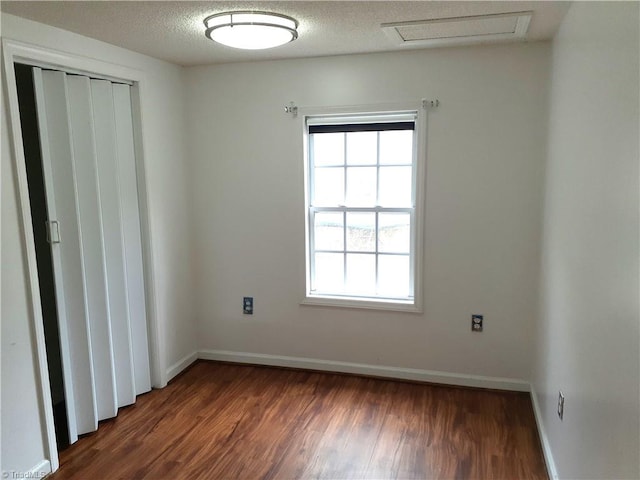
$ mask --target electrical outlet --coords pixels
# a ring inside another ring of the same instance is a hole
[[[253,315],[253,297],[243,297],[243,314]]]
[[[482,332],[483,330],[483,315],[473,314],[471,320],[471,328],[472,332]]]
[[[564,408],[564,403],[565,399],[563,394],[562,391],[559,391],[558,401],[557,412],[559,417],[561,421],[563,420]]]

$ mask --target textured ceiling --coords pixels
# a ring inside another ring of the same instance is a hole
[[[525,1],[486,2],[482,1],[433,1],[264,1],[239,2],[223,1],[198,2],[184,1],[48,1],[0,1],[0,11],[74,32],[184,66],[220,63],[400,50],[412,48],[395,46],[381,30],[380,24],[385,23],[512,12],[533,11],[527,41],[550,39],[556,32],[569,6],[569,2]],[[276,12],[292,16],[299,21],[299,38],[294,42],[271,50],[243,51],[215,44],[204,36],[203,17],[227,10],[256,10]]]

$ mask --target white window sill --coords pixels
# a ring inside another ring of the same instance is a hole
[[[330,296],[314,295],[306,295],[301,302],[301,305],[348,308],[377,310],[403,312],[410,313],[423,313],[422,308],[418,306],[415,302],[399,300],[395,301],[387,299],[377,300],[368,298],[364,299],[353,297]]]

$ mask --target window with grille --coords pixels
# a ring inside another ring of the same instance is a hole
[[[383,303],[416,306],[418,228],[416,205],[420,183],[417,178],[418,164],[418,112],[365,115],[306,117],[307,181],[307,299],[326,299],[328,304],[344,301],[356,306],[361,302],[376,305]]]

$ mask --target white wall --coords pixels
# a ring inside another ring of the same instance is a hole
[[[187,69],[188,138],[194,163],[196,286],[199,348],[311,358],[529,380],[531,339],[536,311],[542,183],[547,116],[546,105],[549,44],[540,43],[234,64]],[[442,106],[429,115],[425,260],[425,311],[423,315],[300,305],[304,272],[304,225],[301,121],[283,113],[283,106],[294,100],[298,106],[334,106],[420,100],[438,97]],[[471,313],[485,314],[485,332],[477,335],[470,331]],[[255,296],[255,315],[246,316],[241,313],[242,296]]]
[[[150,200],[151,232],[153,237],[155,278],[154,283],[158,300],[157,316],[160,329],[162,361],[167,367],[195,350],[196,345],[191,296],[192,292],[190,217],[190,189],[184,132],[183,70],[176,66],[62,30],[3,14],[2,19],[2,37],[31,43],[144,71],[148,79],[142,107],[144,134],[146,138],[147,180]],[[17,192],[14,187],[15,172],[6,123],[8,118],[3,106],[2,115],[2,331],[2,431],[2,469],[21,472],[30,469],[43,459],[42,420],[37,408],[34,358],[35,352],[31,329],[32,321],[28,304],[25,257],[25,249],[22,245],[22,228],[17,207]]]
[[[548,163],[546,173],[540,314],[535,355],[534,387],[560,478],[640,479],[639,356],[639,147],[639,3],[577,3],[571,7],[553,44],[553,72],[551,82]],[[559,389],[566,395],[564,421],[560,421],[555,412]]]

